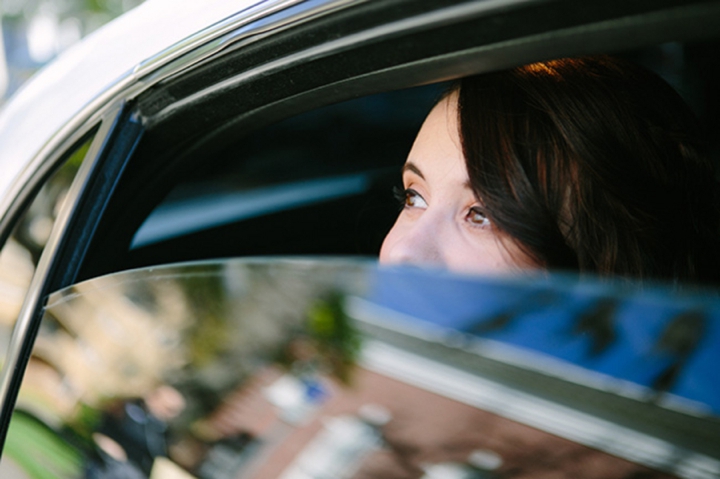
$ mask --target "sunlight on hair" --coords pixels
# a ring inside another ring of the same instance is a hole
[[[558,72],[551,66],[552,62],[538,62],[536,63],[530,64],[525,67],[528,71],[535,73],[543,73],[554,76],[558,75]]]

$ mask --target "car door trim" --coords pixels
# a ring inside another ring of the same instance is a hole
[[[113,109],[116,103],[130,101],[157,83],[213,56],[235,42],[262,33],[266,34],[341,8],[349,4],[352,0],[318,0],[310,3],[310,8],[268,24],[256,25],[258,21],[269,17],[290,7],[302,4],[304,0],[270,0],[240,12],[224,21],[217,23],[137,65],[125,75],[120,77],[70,118],[64,125],[59,128],[27,163],[10,185],[0,202],[0,244],[4,244],[20,211],[24,207],[28,197],[49,171],[53,169],[66,148],[89,131],[88,125],[95,123]],[[244,34],[239,37],[235,32],[241,28]]]
[[[0,374],[0,403],[3,407],[0,411],[0,451],[5,438],[16,397],[32,347],[32,340],[39,324],[39,314],[48,279],[62,241],[66,233],[67,227],[75,212],[79,199],[83,194],[108,139],[116,127],[122,107],[122,103],[116,103],[106,111],[93,140],[73,181],[55,221],[48,241],[41,255],[12,332],[5,363]]]
[[[205,88],[169,104],[164,108],[144,118],[144,122],[149,129],[182,110],[191,107],[206,97],[218,95],[237,89],[240,84],[324,57],[340,53],[370,42],[387,41],[395,36],[453,24],[459,20],[478,18],[510,8],[542,3],[548,0],[490,0],[485,2],[456,5],[419,14],[411,17],[362,30],[325,43],[321,43],[254,67]],[[681,6],[663,7],[648,12],[627,14],[619,17],[588,23],[582,23],[550,31],[518,36],[517,38],[479,45],[468,50],[454,52],[450,55],[430,58],[401,64],[389,69],[375,71],[371,75],[398,70],[401,74],[409,68],[442,61],[444,57],[473,56],[490,53],[497,50],[501,54],[508,49],[515,49],[514,53],[537,52],[534,43],[539,42],[551,43],[560,56],[572,56],[578,49],[576,36],[590,35],[594,40],[603,39],[611,32],[629,30],[640,25],[653,26],[647,28],[649,37],[644,43],[656,43],[657,39],[671,36],[660,28],[667,23],[682,17],[687,23],[720,18],[720,3],[707,2]],[[507,68],[526,63],[523,56],[497,63],[492,63],[469,71],[465,74],[475,74],[498,68]],[[703,37],[704,30],[689,27],[674,35],[695,39]],[[623,38],[615,44],[610,42],[610,49],[626,47],[627,39]],[[597,46],[596,51],[608,49]]]

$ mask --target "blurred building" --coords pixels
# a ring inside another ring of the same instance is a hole
[[[0,103],[7,99],[35,72],[75,43],[117,16],[140,4],[144,0],[3,0],[0,6],[2,16],[0,42]]]

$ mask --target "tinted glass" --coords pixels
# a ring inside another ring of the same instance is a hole
[[[720,473],[720,372],[720,305],[714,293],[700,291],[679,293],[663,287],[642,289],[570,278],[474,278],[424,271],[377,269],[372,263],[301,260],[227,260],[137,270],[94,279],[55,293],[50,297],[10,429],[3,463],[36,478],[54,477],[341,478],[393,478],[578,477],[616,478],[715,477]]]
[[[7,351],[11,333],[41,254],[48,240],[57,215],[63,206],[63,202],[72,182],[89,147],[92,139],[90,138],[72,149],[67,160],[63,164],[47,181],[19,220],[10,237],[0,251],[0,357],[4,358]]]
[[[233,256],[307,254],[376,255],[399,210],[391,189],[400,184],[399,172],[423,119],[443,90],[443,84],[369,96],[313,110],[252,132],[238,131],[232,144],[217,150],[211,146],[199,149],[182,176],[173,168],[159,178],[164,182],[174,181],[167,194],[132,235],[129,246],[130,267],[198,259]]]

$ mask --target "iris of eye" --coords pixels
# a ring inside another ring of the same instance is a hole
[[[407,206],[416,207],[423,207],[425,204],[424,200],[416,193],[412,192],[408,192],[406,196],[406,204]]]
[[[403,208],[426,208],[427,204],[423,198],[414,190],[409,188],[407,189],[393,188],[393,194],[400,203]],[[490,223],[483,211],[478,207],[469,208],[466,219],[473,224],[479,226],[485,226]]]
[[[487,224],[488,220],[486,216],[482,211],[477,208],[472,208],[468,211],[467,218],[472,224],[483,226]]]
[[[422,207],[426,206],[424,201],[420,195],[415,191],[411,189],[403,189],[395,187],[393,190],[393,194],[395,198],[398,202],[402,208],[415,207]]]
[[[402,193],[402,197],[401,201],[405,207],[415,207],[424,208],[428,206],[425,201],[414,189],[405,189]]]

